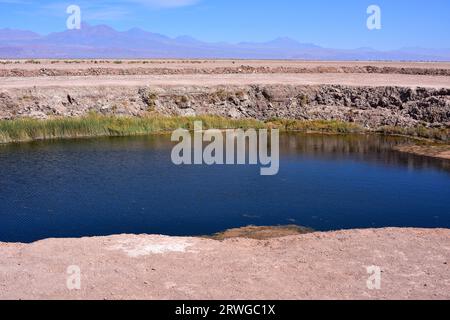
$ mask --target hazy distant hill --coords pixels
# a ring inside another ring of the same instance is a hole
[[[450,61],[450,49],[405,48],[394,51],[379,51],[369,48],[362,48],[351,50],[346,50],[325,48],[312,44],[304,44],[289,38],[280,38],[267,42],[260,43],[250,42],[244,42],[236,44],[203,42],[188,36],[172,38],[160,34],[148,32],[138,28],[134,28],[124,32],[119,32],[106,25],[91,26],[84,24],[80,30],[68,30],[43,36],[30,31],[6,29],[0,29],[0,58],[244,58],[267,59],[354,60],[387,60]]]

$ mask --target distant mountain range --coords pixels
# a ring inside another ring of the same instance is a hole
[[[361,48],[350,50],[325,48],[312,44],[301,43],[289,38],[279,38],[272,41],[260,43],[252,42],[244,42],[236,44],[203,42],[188,36],[173,38],[135,28],[122,32],[117,31],[106,25],[91,26],[83,23],[81,30],[69,30],[43,35],[28,31],[8,29],[0,29],[0,58],[10,59],[21,58],[51,58],[55,59],[96,58],[130,59],[145,58],[221,58],[264,59],[294,59],[317,60],[392,60],[415,61],[450,61],[450,49],[404,48],[392,51],[381,51],[369,48]]]

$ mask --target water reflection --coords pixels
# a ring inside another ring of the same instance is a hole
[[[288,156],[296,156],[301,155],[308,157],[335,160],[351,159],[359,161],[370,162],[393,166],[405,166],[413,170],[426,169],[431,168],[450,172],[450,161],[405,153],[394,150],[394,147],[413,142],[405,137],[398,137],[368,134],[369,135],[330,135],[291,133],[282,135],[280,142],[280,151],[282,155]]]

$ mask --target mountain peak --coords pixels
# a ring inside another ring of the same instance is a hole
[[[87,31],[91,33],[95,32],[96,33],[106,33],[113,34],[117,33],[117,31],[111,27],[103,24],[93,26],[86,24],[82,24],[81,29],[81,31]]]
[[[187,35],[183,35],[175,38],[175,40],[184,43],[188,43],[193,44],[200,43],[202,42],[197,39]]]
[[[289,37],[279,37],[271,41],[265,43],[268,45],[273,45],[278,47],[291,48],[320,48],[320,47],[311,43],[301,43],[296,40]]]

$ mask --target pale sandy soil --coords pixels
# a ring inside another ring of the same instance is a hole
[[[173,237],[120,235],[108,237],[75,239],[50,239],[31,244],[0,244],[0,299],[139,299],[355,299],[450,299],[450,230],[398,229],[379,229],[375,230],[356,230],[298,235],[268,240],[232,239],[219,241],[197,238],[177,238]],[[81,269],[81,289],[72,291],[67,288],[67,268],[74,265]],[[377,290],[367,289],[367,266],[377,266],[381,268],[381,288]]]
[[[274,85],[278,84],[291,85],[320,85],[324,84],[333,85],[364,86],[389,86],[412,87],[450,88],[450,77],[444,76],[411,75],[395,74],[391,75],[379,74],[339,74],[335,73],[329,74],[321,74],[223,74],[201,75],[156,75],[134,76],[82,76],[28,77],[6,77],[0,78],[0,89],[44,87],[64,87],[68,88],[79,87],[105,86],[203,86],[236,85]]]

